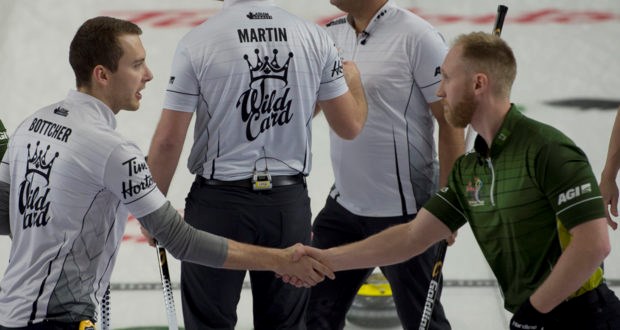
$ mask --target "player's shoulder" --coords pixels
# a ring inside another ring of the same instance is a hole
[[[392,7],[390,13],[390,14],[387,18],[391,21],[390,24],[392,26],[398,31],[408,31],[413,34],[422,34],[427,32],[436,30],[435,27],[426,20],[420,16],[408,9],[399,7]]]
[[[522,135],[532,140],[537,141],[541,144],[558,143],[572,143],[572,140],[564,133],[560,130],[551,125],[534,119],[524,115],[520,124],[523,128],[521,130],[528,133]]]

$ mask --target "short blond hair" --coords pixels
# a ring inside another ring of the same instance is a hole
[[[512,50],[505,41],[498,36],[482,32],[474,32],[472,33],[460,35],[454,42],[453,47],[461,46],[462,51],[461,56],[468,70],[472,72],[486,74],[490,80],[494,81],[496,87],[494,91],[497,96],[509,96],[517,71],[516,61]]]

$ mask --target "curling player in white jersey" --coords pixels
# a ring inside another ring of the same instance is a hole
[[[174,175],[190,123],[195,114],[194,139],[187,165],[189,171],[196,176],[187,196],[184,215],[187,222],[194,227],[242,242],[272,247],[283,247],[295,243],[310,244],[311,210],[305,178],[311,171],[312,121],[315,105],[320,104],[332,129],[344,138],[351,139],[359,134],[366,120],[367,108],[358,70],[354,64],[342,62],[332,40],[320,26],[302,19],[275,5],[274,0],[225,0],[221,11],[189,32],[179,41],[173,62],[162,113],[149,150],[149,164],[155,181],[165,194]],[[185,326],[187,330],[234,329],[237,321],[237,308],[246,272],[230,271],[183,262],[181,266],[181,291]],[[249,275],[252,290],[254,329],[259,330],[286,329],[305,330],[305,315],[309,293],[307,289],[292,288],[268,273],[251,271]]]
[[[463,129],[450,127],[444,118],[442,105],[435,93],[441,81],[440,66],[447,51],[447,46],[438,31],[426,21],[405,9],[398,7],[394,1],[378,0],[332,0],[331,3],[348,14],[329,22],[326,28],[345,60],[355,61],[359,68],[368,100],[368,118],[363,131],[355,140],[347,141],[332,133],[330,137],[332,164],[335,182],[324,207],[313,223],[313,246],[327,248],[363,239],[396,224],[413,221],[420,208],[438,188],[438,184],[445,185],[454,160],[464,152]],[[417,329],[422,316],[438,246],[433,246],[424,253],[402,263],[380,268],[390,284],[398,316],[404,329]],[[309,329],[343,329],[345,322],[345,316],[363,282],[374,268],[339,272],[335,281],[325,281],[311,289],[307,324]],[[432,315],[431,330],[449,330],[450,326],[439,299]],[[438,125],[438,151],[435,146],[434,130],[435,120]]]
[[[129,212],[174,256],[180,259],[205,265],[235,269],[273,270],[282,275],[297,275],[303,279],[297,285],[311,285],[323,279],[325,274],[332,276],[328,269],[313,259],[305,258],[298,263],[292,262],[291,254],[300,246],[293,246],[287,249],[272,249],[250,246],[197,230],[187,225],[155,185],[141,150],[115,131],[116,123],[115,115],[121,110],[137,111],[141,98],[141,91],[153,77],[145,62],[145,52],[140,39],[141,29],[133,23],[108,17],[96,17],[85,22],[78,30],[70,46],[69,60],[76,76],[77,90],[71,91],[64,100],[45,107],[31,115],[15,130],[0,166],[0,234],[10,235],[12,240],[9,263],[0,285],[0,329],[74,330],[91,329],[98,318],[97,308],[108,285]]]

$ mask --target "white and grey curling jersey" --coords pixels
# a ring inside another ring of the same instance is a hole
[[[10,184],[10,228],[13,235],[9,263],[0,285],[0,324],[6,327],[21,327],[47,319],[69,322],[98,317],[96,309],[108,284],[129,212],[138,217],[154,212],[167,201],[154,184],[143,156],[137,146],[124,140],[115,130],[116,123],[113,112],[102,102],[88,95],[72,90],[65,100],[41,109],[24,121],[12,135],[7,152],[0,167],[0,181]]]
[[[311,167],[311,123],[316,100],[328,100],[343,95],[348,89],[343,74],[340,58],[332,40],[324,30],[316,24],[305,21],[276,6],[272,0],[226,0],[219,13],[191,31],[179,42],[174,58],[163,108],[196,113],[194,142],[188,162],[189,172],[209,178],[224,180],[236,180],[250,177],[255,167],[261,171],[266,165],[272,175],[308,174]]]
[[[417,208],[429,198],[436,188],[438,177],[438,166],[434,134],[434,120],[428,104],[439,100],[435,93],[440,83],[440,66],[447,52],[447,47],[441,35],[428,23],[410,12],[397,7],[393,1],[388,1],[376,14],[365,30],[359,36],[344,16],[327,24],[327,29],[345,60],[353,60],[360,70],[368,104],[368,117],[364,128],[360,135],[352,140],[343,140],[331,131],[331,156],[336,184],[330,193],[344,208],[357,215],[383,217],[408,215],[417,213]]]

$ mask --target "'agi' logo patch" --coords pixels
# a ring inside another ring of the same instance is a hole
[[[592,184],[588,183],[580,186],[574,187],[559,195],[558,198],[558,206],[575,198],[584,194],[593,192],[592,191],[591,185]]]

